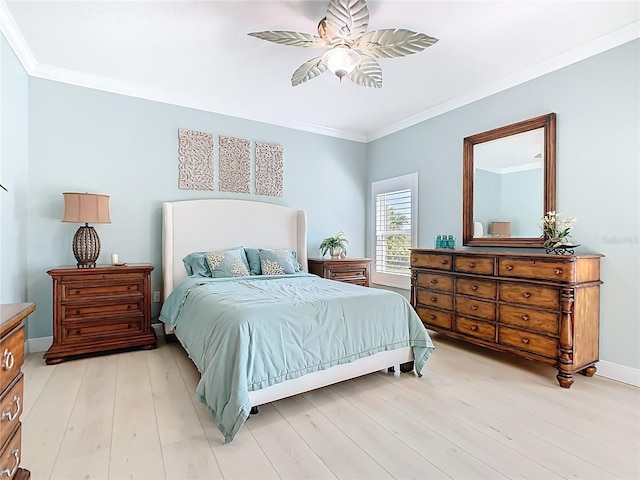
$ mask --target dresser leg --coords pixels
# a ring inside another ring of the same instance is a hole
[[[590,366],[580,371],[581,374],[587,377],[593,377],[596,372],[596,367],[594,366]]]
[[[572,375],[569,373],[558,370],[558,372],[557,379],[560,386],[564,388],[570,388],[574,382]]]
[[[49,358],[45,359],[46,364],[49,365],[54,365],[62,363],[65,359],[60,357],[58,358]]]

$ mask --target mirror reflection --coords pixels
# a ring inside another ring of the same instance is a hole
[[[539,128],[534,130],[479,144],[474,146],[474,237],[539,237],[538,223],[543,209],[544,174],[543,169],[544,147],[544,128]]]
[[[555,113],[540,116],[470,136],[464,139],[463,160],[463,245],[469,246],[542,247],[541,233],[537,225],[546,211],[555,210],[556,193],[555,132]]]

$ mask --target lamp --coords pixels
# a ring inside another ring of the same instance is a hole
[[[63,193],[64,199],[64,213],[62,222],[79,223],[83,223],[86,225],[80,227],[75,234],[73,240],[73,250],[77,263],[77,268],[95,267],[100,251],[100,241],[97,233],[93,227],[88,225],[90,223],[110,223],[109,210],[109,195],[82,193],[68,193]]]
[[[352,72],[359,64],[361,59],[360,55],[346,45],[338,45],[323,54],[322,61],[332,73],[334,73],[341,80],[345,76]]]
[[[501,221],[491,222],[491,233],[493,236],[504,237],[510,237],[510,228],[511,222]]]

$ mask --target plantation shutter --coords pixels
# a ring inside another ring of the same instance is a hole
[[[375,244],[374,267],[372,273],[372,282],[402,288],[408,288],[410,284],[410,258],[411,248],[416,246],[416,221],[417,173],[376,182],[372,186],[372,198],[375,210]]]

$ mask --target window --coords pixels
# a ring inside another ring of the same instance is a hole
[[[372,202],[374,213],[374,223],[375,229],[374,248],[375,252],[372,273],[372,283],[402,288],[410,288],[410,249],[417,247],[417,197],[418,173],[406,175],[372,183]]]

